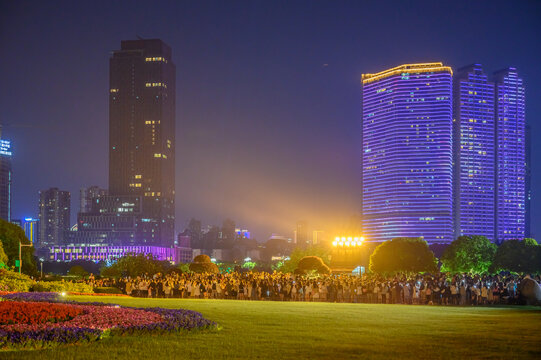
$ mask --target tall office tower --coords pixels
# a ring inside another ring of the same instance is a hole
[[[531,126],[527,123],[525,128],[526,132],[526,140],[525,144],[526,148],[526,167],[525,190],[525,237],[529,238],[532,237],[531,230],[531,199],[532,195],[531,190]]]
[[[494,73],[495,87],[495,98],[496,146],[496,224],[495,239],[499,242],[511,239],[522,239],[525,235],[525,205],[526,151],[525,144],[526,140],[525,127],[525,90],[522,79],[518,75],[515,68],[508,68]]]
[[[175,78],[176,70],[171,58],[171,48],[159,39],[121,41],[121,50],[114,51],[110,60],[109,139],[109,193],[114,196],[135,195],[142,197],[142,220],[138,225],[138,235],[136,241],[141,244],[163,245],[168,246],[174,244],[175,148]]]
[[[24,220],[23,227],[26,237],[31,241],[29,242],[33,243],[35,247],[39,242],[39,219],[31,218],[25,218]]]
[[[67,191],[63,191],[56,188],[49,189],[40,191],[39,214],[39,247],[45,247],[59,245],[63,245],[67,238],[70,227],[70,193]]]
[[[90,212],[92,208],[92,200],[108,194],[108,189],[103,189],[97,186],[91,186],[87,188],[80,188],[80,208],[79,212],[83,213]]]
[[[309,244],[308,231],[308,226],[306,221],[299,221],[296,223],[295,238],[295,243],[299,246],[305,246]]]
[[[362,74],[362,195],[363,235],[367,241],[384,241],[397,237],[423,237],[428,243],[442,243],[453,241],[452,193],[452,69],[440,63],[404,64],[375,74]]]
[[[494,181],[495,177],[494,162],[495,143],[494,104],[494,84],[488,81],[481,65],[475,64],[459,69],[454,75],[453,98],[454,110],[453,133],[454,139],[453,143],[454,177],[453,181],[454,209],[454,225],[455,237],[463,235],[483,235],[490,239],[494,237],[495,216],[494,199]]]
[[[10,141],[6,140],[0,140],[0,218],[1,218],[9,222],[11,221],[11,195],[12,173],[12,156],[11,145]]]

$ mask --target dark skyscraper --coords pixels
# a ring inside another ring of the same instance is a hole
[[[70,226],[70,193],[67,191],[63,191],[56,188],[49,189],[40,191],[39,214],[39,246],[42,247],[58,245],[63,245],[67,239]]]
[[[176,70],[171,58],[171,48],[159,39],[121,41],[121,50],[114,51],[110,61],[109,154],[109,191],[111,196],[137,195],[142,198],[142,209],[141,220],[137,225],[136,243],[169,246],[174,243],[175,149],[175,78]]]
[[[12,159],[11,145],[10,141],[6,140],[0,140],[0,218],[1,218],[9,222],[11,221],[11,199],[12,169]]]
[[[455,73],[453,90],[454,114],[453,130],[454,140],[453,145],[454,177],[453,181],[455,237],[463,235],[483,235],[493,240],[495,221],[494,184],[495,174],[494,139],[495,135],[494,112],[494,84],[488,81],[481,65],[475,64],[460,69]]]
[[[525,189],[526,167],[526,159],[525,106],[525,90],[522,79],[518,75],[515,68],[508,68],[495,73],[495,94],[496,152],[496,230],[495,239],[499,242],[512,239],[522,239],[525,235],[525,205],[526,193]]]

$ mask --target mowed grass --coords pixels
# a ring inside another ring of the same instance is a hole
[[[173,334],[140,336],[117,336],[86,344],[63,346],[42,350],[0,352],[0,358],[29,359],[175,359],[379,359],[399,358],[430,359],[446,358],[459,359],[482,358],[490,359],[541,358],[541,309],[532,307],[453,307],[356,304],[213,300],[151,299],[71,296],[71,300],[111,302],[127,306],[181,308],[199,311],[206,317],[219,323],[221,327],[219,331],[186,332]]]

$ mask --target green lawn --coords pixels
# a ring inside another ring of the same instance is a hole
[[[471,358],[504,359],[525,358],[541,358],[541,309],[530,307],[453,307],[353,304],[308,303],[214,300],[146,299],[108,297],[98,298],[94,297],[72,296],[74,300],[111,302],[131,306],[154,306],[191,309],[201,312],[208,318],[217,322],[222,326],[222,330],[167,335],[112,337],[89,344],[62,346],[46,350],[1,352],[0,358],[55,359],[131,359],[142,358],[154,360],[172,359],[309,359],[424,358],[428,359],[443,358],[464,359]]]

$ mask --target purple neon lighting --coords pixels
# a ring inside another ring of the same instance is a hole
[[[455,120],[453,125],[454,129],[454,163],[455,167],[454,188],[455,237],[462,235],[483,235],[490,239],[494,239],[495,219],[495,184],[495,143],[494,104],[494,84],[488,81],[481,65],[477,64],[460,69],[455,75],[454,88],[454,102]]]
[[[452,205],[452,76],[448,69],[432,72],[417,72],[413,66],[400,74],[391,75],[363,85],[362,138],[362,194],[363,234],[368,241],[384,241],[398,236],[417,237],[422,236],[429,242],[449,242],[453,240]]]
[[[496,105],[496,138],[497,142],[496,157],[496,237],[499,242],[511,239],[523,239],[525,234],[525,178],[526,174],[525,153],[525,88],[514,67],[495,73],[496,89],[495,101]]]

